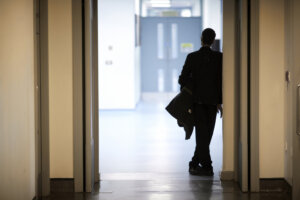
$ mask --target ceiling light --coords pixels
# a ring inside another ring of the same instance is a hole
[[[184,17],[191,17],[192,15],[192,13],[190,9],[183,9],[181,12],[181,16]]]

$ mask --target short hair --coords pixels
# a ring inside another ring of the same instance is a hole
[[[205,28],[207,29],[204,29],[202,33],[202,38],[201,36],[203,44],[208,45],[212,45],[215,39],[216,35],[215,31],[214,30],[210,28]]]

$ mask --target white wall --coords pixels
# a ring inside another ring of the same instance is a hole
[[[200,2],[200,0],[194,0],[193,3],[192,16],[202,16],[202,14],[203,14],[201,9],[202,9]]]
[[[222,37],[222,21],[221,4],[221,0],[203,0],[203,29],[207,28],[211,28],[215,30],[216,34],[216,39],[221,39]]]
[[[135,107],[137,98],[136,95],[137,75],[135,65],[135,26],[134,14],[135,12],[135,0],[115,0],[111,1],[103,0],[99,0],[99,54],[99,107],[105,109],[131,109]]]
[[[49,122],[50,130],[50,178],[73,178],[73,112],[72,71],[72,0],[49,0],[48,4],[49,34],[49,101],[50,123]]]
[[[285,78],[284,80],[285,71],[284,32],[284,0],[260,0],[259,25],[259,96],[259,108],[260,112],[259,117],[259,125],[260,173],[260,178],[271,178],[284,177],[284,139],[285,135],[284,122],[285,113],[284,109],[285,103]]]
[[[35,138],[34,103],[34,19],[33,0],[19,0],[17,1],[0,1],[0,25],[1,29],[0,34],[0,111],[0,190],[0,199],[11,200],[20,200],[18,199],[31,200],[35,195]]]

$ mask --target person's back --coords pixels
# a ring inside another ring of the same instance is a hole
[[[202,46],[199,50],[188,55],[179,79],[179,84],[183,87],[188,84],[192,84],[194,104],[194,114],[196,125],[196,147],[194,155],[191,162],[189,164],[189,172],[194,175],[213,175],[212,161],[210,157],[209,146],[212,136],[215,124],[217,110],[220,110],[222,115],[222,53],[211,50],[210,46],[213,44],[215,37],[215,32],[211,29],[205,29],[202,33],[201,42],[202,40]]]
[[[211,50],[209,47],[205,46],[198,51],[194,52],[189,55],[192,68],[191,71],[192,76],[191,78],[193,85],[193,89],[195,93],[194,97],[195,102],[206,104],[222,104],[222,53]]]

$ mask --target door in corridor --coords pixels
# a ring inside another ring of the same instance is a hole
[[[198,50],[201,44],[200,40],[202,28],[202,18],[200,17],[185,18],[177,17],[145,17],[141,19],[141,70],[142,92],[176,92],[179,90],[177,81],[186,57],[188,53]]]

